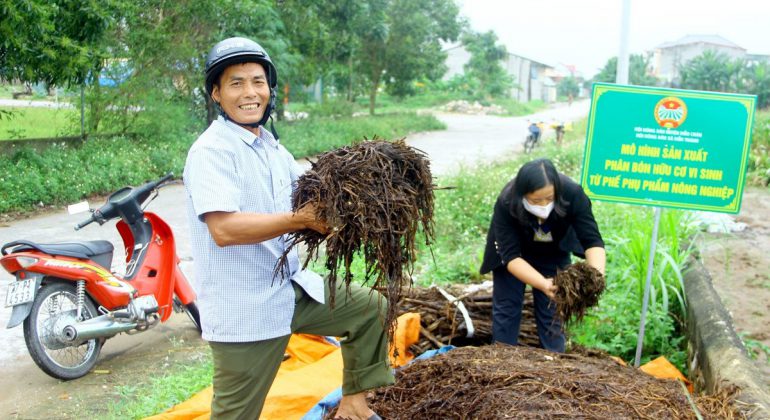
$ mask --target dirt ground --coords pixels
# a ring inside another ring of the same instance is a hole
[[[725,307],[732,315],[736,330],[749,345],[760,343],[770,350],[770,189],[749,188],[744,193],[741,209],[735,221],[747,224],[746,230],[729,233],[703,233],[697,242],[701,252],[702,260],[712,277],[713,283]],[[770,356],[757,348],[760,354],[756,361],[757,367],[761,370],[770,390]]]
[[[107,342],[94,371],[82,378],[66,382],[51,378],[34,366],[28,366],[29,355],[21,355],[16,366],[4,366],[0,384],[4,396],[0,402],[0,418],[5,419],[108,419],[114,417],[108,415],[110,404],[122,399],[121,389],[128,387],[142,387],[155,377],[159,377],[209,356],[207,344],[198,336],[197,331],[189,322],[185,314],[174,314],[169,322],[173,327],[164,324],[155,327],[169,339],[161,341],[141,339],[141,335],[129,336],[123,334],[113,339],[124,341],[120,343]],[[112,352],[117,347],[124,349]]]

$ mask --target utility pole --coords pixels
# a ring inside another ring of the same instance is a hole
[[[630,15],[631,0],[623,0],[620,32],[620,47],[616,72],[616,84],[629,84],[629,50],[628,46],[629,42],[629,37]]]

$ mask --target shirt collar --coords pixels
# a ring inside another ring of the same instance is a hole
[[[269,131],[264,128],[264,126],[259,126],[259,136],[241,126],[228,119],[227,119],[220,115],[217,120],[229,128],[244,142],[250,146],[254,146],[259,139],[266,145],[270,145],[274,147],[278,147],[278,142]]]

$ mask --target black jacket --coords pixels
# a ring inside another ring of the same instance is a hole
[[[562,184],[561,195],[563,199],[567,203],[565,216],[558,216],[554,210],[541,226],[536,217],[528,213],[525,220],[520,220],[510,212],[514,179],[508,183],[497,198],[487,238],[483,261],[480,272],[485,274],[501,266],[505,266],[515,258],[521,257],[542,274],[548,276],[553,276],[558,268],[562,268],[570,263],[570,252],[584,259],[584,249],[605,246],[592,212],[590,200],[583,191],[582,187],[563,174],[559,174]],[[536,230],[546,235],[540,235],[540,240],[536,240]]]

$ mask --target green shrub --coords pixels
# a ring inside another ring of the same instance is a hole
[[[430,115],[418,115],[414,113],[404,113],[357,117],[306,119],[284,123],[276,126],[280,136],[282,144],[296,157],[312,156],[322,152],[346,145],[366,138],[371,139],[375,136],[387,139],[393,139],[402,137],[414,132],[445,129],[445,125]]]
[[[770,111],[756,112],[755,117],[747,178],[749,185],[766,186],[770,185]]]
[[[308,110],[310,118],[349,117],[353,115],[354,109],[354,104],[345,100],[339,99],[331,99],[318,104],[311,105]]]

